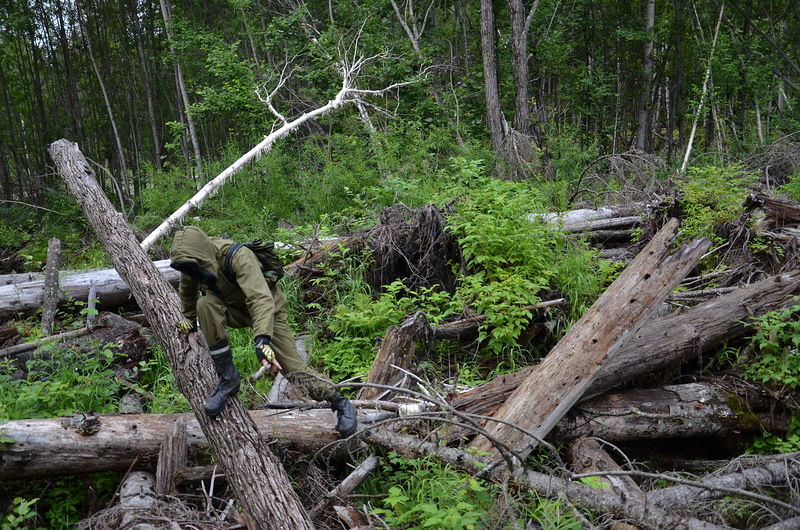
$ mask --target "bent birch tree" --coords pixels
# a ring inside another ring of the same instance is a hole
[[[291,121],[280,115],[271,102],[274,91],[262,99],[282,125],[268,135],[258,144],[204,186],[190,199],[148,235],[139,245],[146,253],[154,242],[166,234],[174,227],[189,213],[202,205],[203,201],[215,192],[230,177],[240,170],[246,164],[254,160],[271,149],[275,142],[308,121],[322,116],[347,104],[363,104],[363,97],[381,95],[417,81],[415,80],[395,83],[381,89],[359,89],[356,85],[358,77],[369,64],[380,58],[386,58],[384,53],[370,58],[362,57],[347,58],[347,53],[342,53],[339,69],[342,79],[341,87],[335,96],[324,105],[306,113]],[[286,82],[283,78],[278,83],[278,89]]]

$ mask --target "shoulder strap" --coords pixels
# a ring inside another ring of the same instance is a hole
[[[224,265],[224,273],[227,279],[231,284],[235,285],[237,284],[236,279],[234,272],[232,268],[232,261],[235,255],[241,247],[246,246],[242,243],[235,242],[228,249],[226,255]]]

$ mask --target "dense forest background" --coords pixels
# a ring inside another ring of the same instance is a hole
[[[639,224],[624,233],[630,256],[671,216],[681,218],[682,238],[708,237],[714,246],[680,290],[692,291],[673,305],[688,308],[699,294],[713,296],[798,267],[795,237],[770,230],[800,218],[794,209],[800,196],[800,3],[790,0],[704,0],[440,1],[160,0],[8,0],[0,4],[0,227],[0,273],[42,271],[51,237],[62,240],[62,269],[108,268],[110,261],[48,155],[48,146],[62,138],[78,143],[104,190],[141,239],[267,136],[306,116],[243,165],[184,222],[242,241],[260,237],[291,243],[348,234],[372,247],[372,255],[344,246],[331,251],[310,280],[284,279],[292,325],[313,344],[312,363],[340,382],[367,375],[386,331],[419,310],[434,326],[480,315],[480,329],[468,343],[437,342],[413,368],[431,383],[474,386],[539,362],[615,278],[626,262],[600,253],[589,236],[560,233],[535,214],[601,206],[637,211]],[[129,381],[110,376],[119,356],[114,345],[99,345],[92,357],[76,346],[47,346],[28,360],[0,360],[0,421],[63,416],[78,410],[117,413],[121,395],[131,390],[146,398],[146,413],[189,412],[159,346],[148,345]],[[427,523],[419,510],[434,510],[454,528],[584,527],[584,518],[573,505],[475,480],[434,459],[409,459],[392,453],[362,491],[375,498],[371,515],[388,527],[420,527]],[[715,438],[710,445],[730,458],[746,453],[786,453],[800,449],[796,393],[800,386],[799,305],[754,318],[746,341],[741,335],[676,371],[733,372],[789,411],[783,427]],[[114,499],[119,473],[104,473],[77,481],[70,477],[0,485],[6,527],[70,528]],[[702,506],[705,519],[740,527],[773,524],[792,511],[768,513],[735,495]],[[42,337],[41,313],[19,313],[1,331],[11,342],[33,342]],[[243,374],[257,370],[249,334],[235,330],[230,343]],[[69,300],[59,308],[57,330],[79,328],[89,312],[85,303]],[[271,384],[263,379],[239,395],[249,409],[260,405]],[[752,196],[780,198],[780,220]],[[153,259],[167,258],[169,236],[147,250]],[[560,473],[562,464],[534,454],[532,464]],[[557,309],[538,315],[530,307],[563,297]],[[345,102],[319,114],[345,87],[351,89]],[[649,375],[632,383],[666,384],[673,379]],[[587,509],[598,528],[614,519]],[[796,504],[796,488],[776,495]]]
[[[412,203],[407,183],[436,179],[436,171],[459,159],[462,166],[480,161],[492,174],[506,178],[545,181],[552,184],[551,208],[564,208],[572,196],[563,190],[593,161],[612,154],[631,153],[659,156],[658,170],[685,168],[698,159],[727,165],[799,131],[796,98],[799,78],[800,10],[795,2],[734,1],[544,2],[391,1],[319,2],[224,0],[193,2],[27,0],[4,2],[0,12],[0,102],[6,126],[0,130],[0,184],[3,200],[1,245],[34,244],[27,254],[41,259],[39,229],[50,220],[65,228],[76,221],[45,147],[61,137],[74,141],[95,165],[104,186],[143,235],[217,173],[283,122],[325,104],[341,86],[341,67],[358,57],[372,58],[353,83],[360,88],[380,89],[397,82],[410,84],[304,124],[253,167],[245,187],[251,203],[264,207],[264,226],[248,227],[271,232],[279,219],[313,224],[326,214],[359,206],[358,199],[386,201],[399,196]],[[385,191],[363,196],[366,189]]]

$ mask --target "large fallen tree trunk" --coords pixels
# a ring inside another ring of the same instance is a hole
[[[616,355],[621,346],[634,335],[646,320],[699,261],[710,245],[710,240],[702,239],[686,244],[673,253],[671,248],[676,238],[679,222],[672,218],[645,247],[547,356],[536,371],[525,380],[494,415],[495,420],[487,426],[488,435],[479,435],[471,444],[472,449],[500,457],[497,441],[509,447],[518,457],[524,459],[555,425],[584,394],[602,366]]]
[[[165,438],[172,435],[176,424],[184,424],[187,447],[191,455],[208,449],[208,442],[196,418],[191,414],[103,414],[94,416],[79,413],[69,417],[9,421],[2,425],[3,436],[15,441],[4,445],[4,450],[0,452],[0,480],[39,478],[70,475],[82,475],[102,471],[123,471],[128,469],[134,461],[145,462],[157,455]],[[332,414],[329,409],[303,411],[295,410],[273,410],[251,411],[250,416],[256,424],[261,438],[291,445],[302,452],[316,452],[339,438],[330,427]]]
[[[586,391],[585,398],[598,395],[642,375],[675,365],[714,350],[724,342],[744,337],[747,329],[744,323],[749,318],[795,304],[794,296],[800,295],[800,269],[774,276],[752,284],[741,287],[732,292],[664,317],[654,319],[643,325],[633,338],[621,348],[617,355],[604,366]],[[517,372],[500,376],[485,384],[453,397],[451,404],[457,409],[487,415],[492,414],[531,373],[538,369],[538,365],[525,368]]]
[[[123,305],[134,301],[130,288],[114,268],[62,276],[59,281],[59,290],[60,300],[75,300],[87,302],[90,287],[94,286],[97,294],[98,307],[106,309]],[[44,278],[28,281],[0,286],[0,318],[12,313],[33,311],[41,307],[44,296]],[[169,260],[159,260],[153,263],[160,274],[170,283],[177,286],[180,273],[169,266]],[[29,275],[20,275],[21,279],[27,280]]]
[[[312,529],[312,525],[287,475],[265,441],[258,434],[253,422],[238,399],[231,398],[220,415],[213,420],[204,415],[204,403],[217,379],[212,369],[208,347],[200,335],[180,336],[174,324],[182,319],[177,292],[163,277],[141,248],[130,227],[113,207],[96,182],[93,171],[75,144],[63,139],[50,145],[49,151],[70,191],[81,206],[96,234],[107,250],[116,269],[129,286],[146,317],[174,372],[178,388],[187,398],[217,457],[227,472],[228,479],[242,506],[259,526],[275,528]]]
[[[191,414],[106,414],[87,417],[81,413],[71,417],[11,421],[3,425],[4,435],[16,441],[0,453],[0,480],[86,474],[101,471],[127,470],[137,456],[141,462],[157,454],[164,439],[170,436],[177,424],[183,424],[189,450],[192,454],[207,449],[208,445],[198,422]],[[692,383],[644,391],[637,390],[600,396],[580,404],[557,425],[551,434],[552,440],[565,441],[582,436],[596,436],[611,442],[639,439],[723,435],[734,430],[744,431],[772,428],[771,421],[788,421],[779,415],[771,416],[770,401],[734,389],[725,390],[711,383]],[[262,438],[290,445],[303,453],[316,453],[339,439],[331,428],[332,414],[326,404],[320,403],[321,409],[304,410],[290,409],[250,411],[250,416]],[[385,410],[380,419],[388,419],[395,414],[386,412],[387,403],[354,400],[354,404],[362,411],[372,406]],[[362,422],[368,421],[368,413],[361,413]],[[404,416],[402,421],[413,420],[413,416]]]
[[[789,413],[776,411],[774,401],[748,388],[739,387],[735,384],[720,380],[712,382],[700,382],[666,386],[662,388],[632,390],[618,393],[607,393],[579,403],[560,421],[549,435],[549,439],[563,441],[579,437],[590,436],[613,442],[633,440],[694,437],[701,436],[728,436],[735,431],[742,432],[754,432],[787,430]]]

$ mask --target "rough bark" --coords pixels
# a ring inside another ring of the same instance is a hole
[[[546,439],[552,442],[566,442],[577,438],[593,436],[611,442],[673,438],[728,436],[735,432],[786,431],[790,413],[779,408],[773,400],[747,387],[742,387],[720,379],[716,380],[603,394],[594,398],[582,401],[558,422]],[[453,442],[469,436],[472,431],[466,427],[455,428],[448,425],[439,435],[444,442]],[[458,406],[459,412],[484,416],[490,414],[479,401],[470,399],[471,407]]]
[[[620,349],[619,353],[604,366],[586,392],[585,398],[598,395],[642,375],[662,369],[702,355],[718,347],[725,341],[735,340],[744,336],[746,332],[744,321],[753,316],[758,316],[770,311],[795,304],[794,296],[800,295],[800,270],[780,274],[737,289],[732,292],[664,317],[651,320],[642,327],[631,340]],[[489,414],[506,401],[508,397],[538,366],[531,366],[514,373],[502,375],[483,385],[454,397],[451,403],[457,410],[469,410],[476,413]],[[645,357],[640,352],[648,352]]]
[[[788,413],[777,409],[774,401],[747,387],[741,387],[721,379],[711,382],[700,382],[666,386],[661,388],[633,390],[615,393],[607,393],[579,403],[559,422],[550,434],[549,439],[562,441],[591,435],[612,442],[649,439],[709,436],[730,436],[734,432],[760,432],[773,430],[775,426],[784,431],[788,425]]]
[[[127,469],[137,456],[141,462],[158,454],[164,440],[173,436],[177,425],[183,425],[189,456],[194,457],[209,447],[199,424],[190,414],[104,414],[93,416],[91,428],[81,427],[86,423],[81,414],[74,417],[9,421],[4,427],[8,436],[17,442],[0,454],[0,479],[38,478],[45,476],[77,475],[102,471],[119,471]],[[789,420],[773,410],[771,401],[742,391],[724,390],[709,383],[693,383],[643,391],[639,390],[605,395],[579,404],[554,429],[549,438],[555,441],[566,441],[585,436],[596,436],[611,442],[669,437],[724,436],[735,430],[744,431],[773,427],[773,422],[784,424]],[[304,453],[316,453],[339,439],[330,428],[334,414],[322,403],[320,409],[300,410],[295,408],[250,411],[261,438],[281,441]],[[353,401],[360,411],[378,405],[384,418],[395,416],[398,411],[386,412],[392,408],[392,403]],[[447,442],[449,436],[458,437],[453,428],[439,438]],[[371,413],[360,413],[361,422],[367,422]]]
[[[493,4],[490,0],[481,0],[480,19],[480,24],[484,78],[484,86],[486,105],[486,118],[493,151],[500,157],[505,140],[505,120],[501,112],[497,68],[497,60],[494,41],[495,23]]]
[[[259,525],[275,528],[309,529],[313,527],[285,472],[265,441],[259,436],[255,426],[237,398],[232,398],[219,416],[213,420],[204,415],[203,405],[216,380],[211,364],[207,345],[193,335],[184,338],[175,329],[175,323],[182,318],[177,293],[158,271],[139,245],[130,227],[99,189],[92,170],[75,144],[63,139],[50,145],[49,151],[68,187],[83,209],[98,238],[106,248],[116,269],[129,286],[172,367],[179,390],[186,396],[218,459],[229,472],[229,481],[243,507]]]
[[[3,435],[15,440],[0,452],[0,480],[38,478],[87,474],[102,471],[126,471],[137,457],[141,463],[158,455],[163,441],[174,434],[177,424],[183,424],[189,458],[194,458],[209,448],[208,442],[198,421],[192,414],[100,414],[93,417],[91,428],[80,427],[86,422],[76,421],[75,417],[16,420],[10,421],[2,425]],[[337,434],[331,428],[333,414],[329,409],[305,410],[257,410],[249,413],[256,426],[260,437],[266,440],[278,440],[280,444],[287,444],[304,453],[312,453],[337,440]]]
[[[354,469],[352,473],[335,488],[326,495],[325,498],[318,502],[309,512],[313,515],[318,514],[327,506],[339,498],[345,497],[360,486],[378,466],[380,461],[376,455],[372,454],[367,457],[361,464]]]
[[[418,312],[406,318],[399,327],[390,327],[385,335],[366,380],[366,384],[388,385],[392,386],[400,385],[406,375],[394,368],[406,369],[414,354],[417,342],[422,340],[427,344],[431,342],[431,329],[424,314]],[[364,387],[358,392],[358,399],[366,400],[371,399],[377,399],[380,394],[388,392],[380,388]]]
[[[547,356],[536,371],[527,378],[493,417],[504,422],[493,422],[487,426],[488,436],[478,436],[471,444],[473,449],[489,453],[496,458],[501,456],[491,440],[500,440],[522,458],[526,457],[538,443],[585,393],[602,366],[615,356],[620,347],[635,334],[644,322],[698,262],[710,245],[707,239],[696,240],[671,253],[671,247],[676,237],[679,223],[673,218],[656,235]]]
[[[680,485],[668,487],[648,493],[648,500],[662,506],[689,507],[700,501],[712,499],[719,499],[731,494],[731,490],[740,489],[744,490],[773,485],[787,485],[795,481],[800,473],[800,453],[795,452],[772,456],[749,456],[739,461],[735,461],[729,466],[731,473],[720,473],[698,480],[698,486]]]
[[[59,302],[59,273],[61,257],[61,242],[56,238],[51,238],[48,243],[47,263],[46,267],[45,286],[43,296],[41,329],[44,335],[52,335],[54,331],[55,316],[58,300]]]

